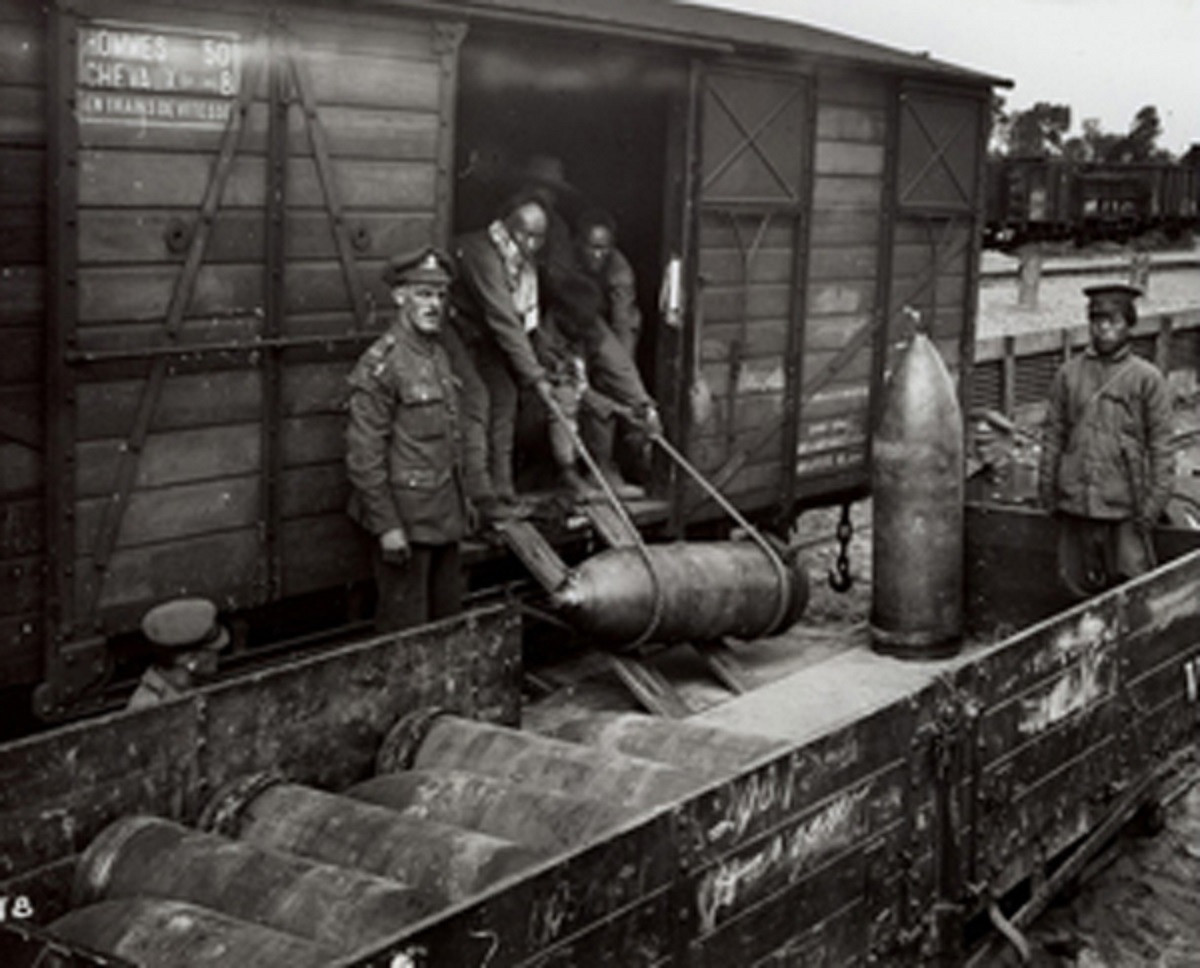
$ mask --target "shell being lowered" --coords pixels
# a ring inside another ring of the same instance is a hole
[[[579,631],[613,643],[629,643],[640,639],[659,642],[715,640],[727,635],[750,640],[780,632],[798,620],[808,602],[808,579],[801,560],[779,564],[751,542],[697,542],[647,546],[644,550],[625,546],[601,552],[578,565],[551,601]]]
[[[917,658],[952,651],[963,627],[963,424],[954,382],[938,352],[925,334],[917,333],[899,360],[887,386],[881,419],[873,440],[873,525],[871,634],[877,650]]]

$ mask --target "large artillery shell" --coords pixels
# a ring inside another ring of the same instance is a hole
[[[338,952],[284,932],[252,923],[187,902],[158,898],[137,897],[108,900],[73,910],[48,925],[48,933],[62,940],[123,958],[143,968],[229,968],[233,966],[254,966],[258,968],[317,968],[337,959]]]
[[[401,719],[384,740],[377,763],[380,774],[407,769],[457,769],[493,776],[530,789],[579,797],[601,799],[633,811],[674,801],[704,784],[702,778],[656,762],[504,727],[448,715],[423,711]]]
[[[629,817],[631,813],[606,800],[580,798],[521,786],[496,778],[457,769],[405,771],[380,775],[343,791],[344,795],[399,811],[404,816],[433,820],[502,837],[551,853],[590,841]]]
[[[115,821],[95,838],[79,862],[75,882],[75,903],[80,905],[103,899],[144,895],[185,901],[347,951],[382,940],[435,908],[431,900],[406,886],[381,877],[266,850],[251,844],[193,830],[159,817],[134,816]]]
[[[576,628],[592,636],[618,644],[640,640],[660,642],[716,640],[726,636],[752,640],[782,631],[799,619],[808,601],[807,575],[801,560],[781,565],[754,542],[734,541],[683,543],[609,549],[589,558],[573,569],[563,586],[552,597],[552,602]]]
[[[929,339],[918,332],[899,360],[887,387],[881,419],[873,440],[873,548],[871,632],[876,649],[913,658],[947,652],[961,635],[963,614],[963,516],[964,482],[962,417],[952,377]]]
[[[647,758],[709,778],[726,777],[772,754],[778,754],[789,747],[785,740],[721,729],[701,724],[634,713],[610,713],[598,712],[572,719],[552,729],[553,736],[599,748]]]
[[[427,820],[400,816],[393,810],[301,785],[263,778],[259,783],[234,784],[217,794],[206,809],[202,822],[225,834],[268,849],[283,851],[320,861],[372,873],[407,884],[432,897],[439,905],[454,903],[481,892],[492,883],[537,864],[544,855],[504,839]]]

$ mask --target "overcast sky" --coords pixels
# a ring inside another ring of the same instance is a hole
[[[1200,139],[1200,0],[690,0],[702,4],[750,11],[799,21],[911,51],[927,51],[935,58],[1013,80],[1014,88],[1001,92],[1009,109],[1024,109],[1039,101],[1068,104],[1072,110],[1071,134],[1080,134],[1082,120],[1097,117],[1104,132],[1125,133],[1138,109],[1150,103],[1158,108],[1164,131],[1158,143],[1178,155]]]

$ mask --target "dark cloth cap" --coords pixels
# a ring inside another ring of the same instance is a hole
[[[558,157],[552,155],[536,154],[527,158],[519,173],[521,178],[527,185],[549,189],[553,191],[572,195],[577,194],[577,189],[567,180],[563,163]]]
[[[142,619],[142,630],[147,639],[155,645],[172,651],[203,648],[219,651],[229,643],[229,632],[216,622],[217,608],[212,601],[202,598],[183,598],[165,602],[151,609]]]
[[[1134,299],[1143,295],[1143,291],[1138,287],[1121,283],[1106,283],[1084,287],[1083,292],[1088,299],[1090,304],[1114,306],[1118,308],[1122,308],[1132,303]]]
[[[390,287],[422,283],[448,285],[453,279],[453,262],[447,254],[433,246],[425,246],[416,250],[396,255],[389,259],[382,272],[383,281]]]

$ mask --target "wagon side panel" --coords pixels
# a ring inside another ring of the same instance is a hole
[[[45,480],[45,437],[43,359],[46,271],[46,129],[45,14],[36,6],[13,0],[0,1],[0,267],[0,336],[5,346],[0,358],[0,686],[34,681],[41,669],[41,635],[45,569],[42,490]]]

